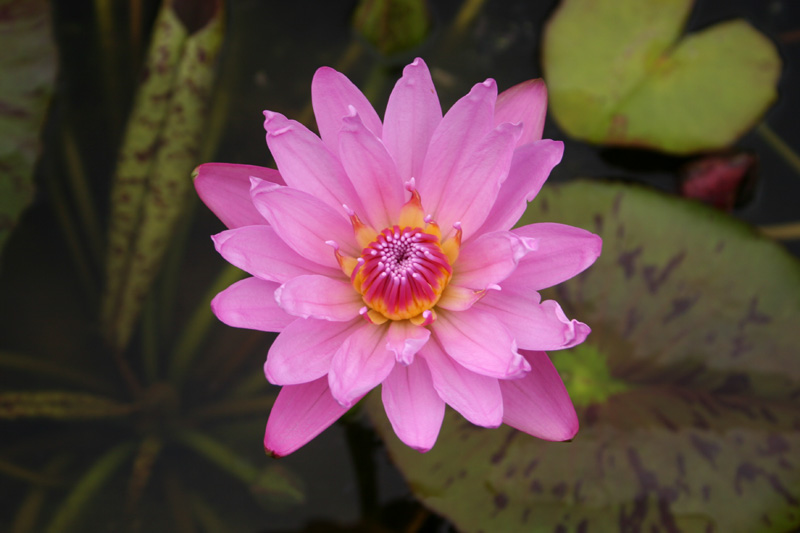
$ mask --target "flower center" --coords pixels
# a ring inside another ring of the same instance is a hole
[[[395,225],[382,231],[363,251],[351,275],[353,285],[362,295],[363,300],[371,309],[392,320],[400,320],[415,317],[432,308],[439,299],[452,274],[450,263],[440,246],[439,237],[418,227],[400,227]]]
[[[362,254],[357,258],[342,253],[336,241],[326,241],[333,249],[339,265],[346,276],[350,277],[353,286],[361,295],[365,305],[361,310],[361,315],[371,323],[382,324],[389,320],[407,320],[418,326],[427,326],[437,319],[433,308],[440,299],[452,276],[452,266],[457,260],[461,244],[462,230],[459,222],[453,224],[454,231],[443,240],[441,231],[431,215],[424,215],[421,198],[415,187],[413,177],[405,186],[412,196],[403,206],[397,218],[398,223],[379,232],[362,222],[356,213],[347,206],[343,206],[351,221],[356,241],[362,249]]]

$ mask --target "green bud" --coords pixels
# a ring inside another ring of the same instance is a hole
[[[384,56],[390,56],[410,50],[421,44],[428,35],[431,25],[430,13],[426,0],[360,0],[354,13],[353,24],[358,33]]]

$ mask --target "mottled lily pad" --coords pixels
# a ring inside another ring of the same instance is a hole
[[[652,148],[680,154],[721,148],[730,144],[752,127],[775,98],[781,62],[774,45],[744,20],[726,21],[682,37],[684,25],[693,4],[693,0],[669,0],[654,2],[635,0],[563,0],[547,25],[543,43],[543,62],[553,116],[565,131],[574,137],[595,143]]]
[[[449,412],[439,439],[432,451],[423,456],[401,444],[377,408],[371,410],[393,458],[418,498],[465,531],[591,531],[727,532],[790,531],[800,525],[800,469],[796,458],[800,443],[800,362],[797,329],[800,312],[800,264],[778,245],[760,237],[747,226],[709,208],[638,187],[580,182],[544,190],[524,215],[524,223],[542,220],[566,223],[590,229],[604,237],[604,252],[592,268],[546,294],[561,301],[568,315],[586,322],[594,329],[584,346],[550,354],[575,400],[582,428],[571,443],[547,443],[506,427],[496,430],[476,428]]]
[[[51,35],[49,3],[43,0],[0,0],[0,33],[3,37],[3,44],[0,48],[0,151],[0,250],[22,212],[31,202],[34,194],[33,171],[40,148],[39,136],[55,80],[56,52]]]

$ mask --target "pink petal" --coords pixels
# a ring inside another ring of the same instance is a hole
[[[528,202],[534,199],[547,179],[551,171],[561,160],[563,153],[563,142],[546,139],[518,147],[515,151],[507,179],[502,184],[494,204],[482,227],[477,233],[480,234],[498,230],[508,230],[518,221],[527,207]]]
[[[520,261],[517,269],[505,283],[522,283],[525,287],[538,290],[550,287],[573,277],[592,265],[600,254],[602,247],[602,238],[580,228],[554,223],[536,223],[512,230],[518,235],[537,239],[539,245],[537,251],[528,255]]]
[[[503,284],[501,291],[491,291],[474,307],[483,310],[487,310],[500,319],[512,334],[520,348],[530,350],[554,350],[570,348],[583,342],[591,331],[587,325],[576,320],[569,320],[557,302],[550,300],[539,303],[540,297],[535,291],[518,291],[516,287],[510,287]]]
[[[393,353],[398,363],[402,365],[409,365],[413,362],[415,354],[426,344],[430,336],[430,332],[427,328],[414,325],[407,321],[391,321],[387,335],[387,349]]]
[[[363,326],[363,319],[359,318],[349,322],[335,322],[313,319],[297,319],[282,330],[271,346],[264,368],[267,379],[272,383],[278,385],[291,385],[313,381],[324,376],[328,373],[333,356],[344,341],[359,327]]]
[[[490,377],[472,372],[456,362],[444,352],[437,342],[429,342],[420,353],[420,358],[426,361],[430,370],[434,387],[441,399],[472,423],[484,427],[497,427],[502,423],[503,411],[503,400],[497,378]]]
[[[537,248],[536,239],[522,238],[511,232],[505,231],[498,231],[482,235],[470,241],[463,246],[460,252],[454,268],[455,272],[452,281],[454,285],[482,290],[499,283],[509,276],[516,268],[520,260],[527,254]]]
[[[403,182],[421,175],[422,166],[433,133],[442,119],[442,113],[438,97],[427,66],[422,59],[418,58],[404,68],[402,79],[397,82],[389,98],[384,118],[383,137],[384,144],[394,160],[400,177]]]
[[[336,402],[330,393],[326,378],[321,378],[313,382],[283,387],[274,403],[267,423],[264,441],[264,446],[267,452],[277,457],[286,456],[303,446],[327,428],[347,411]]]
[[[397,220],[405,199],[404,185],[397,172],[394,162],[381,141],[362,124],[359,116],[355,115],[344,118],[340,135],[339,154],[343,165],[361,201],[365,218],[374,228],[381,229],[392,226]]]
[[[425,452],[431,449],[435,443],[441,427],[446,405],[434,390],[430,373],[423,359],[419,359],[409,366],[395,365],[388,377],[382,383],[382,399],[386,413],[398,438],[407,445],[421,452]]]
[[[479,229],[489,214],[499,192],[502,182],[506,179],[512,158],[515,140],[521,130],[520,126],[504,123],[490,133],[468,153],[464,153],[452,168],[449,188],[442,197],[437,208],[433,210],[434,216],[441,228],[446,239],[448,228],[452,232],[453,223],[460,222],[463,229],[463,238],[465,242]]]
[[[522,352],[533,369],[523,379],[511,380],[500,380],[500,386],[503,397],[504,409],[503,422],[508,425],[541,439],[553,441],[562,441],[572,439],[577,432],[579,427],[577,415],[562,380],[545,352]]]
[[[321,138],[333,153],[338,153],[339,146],[339,133],[342,119],[350,113],[350,106],[354,107],[365,125],[374,134],[380,138],[382,134],[382,127],[381,120],[368,100],[354,84],[344,75],[329,67],[322,67],[317,70],[313,78],[311,90],[312,96],[312,104]]]
[[[283,177],[288,185],[311,195],[338,209],[344,204],[354,209],[361,209],[358,197],[339,160],[317,136],[300,123],[290,120],[278,113],[264,111],[265,120],[264,126],[268,133],[266,137],[269,148]]]
[[[475,85],[469,93],[454,104],[439,123],[432,135],[423,163],[421,172],[416,181],[426,212],[438,215],[439,206],[454,189],[460,186],[460,177],[457,172],[464,166],[464,160],[475,151],[482,141],[493,129],[493,115],[496,98],[496,86],[494,80],[489,79],[483,83]],[[450,226],[445,226],[438,221],[445,232],[449,230]],[[449,220],[450,225],[456,220]]]
[[[306,259],[295,252],[278,236],[273,228],[267,225],[242,227],[222,232],[212,237],[216,250],[231,264],[261,279],[282,283],[296,276],[312,274],[319,274],[333,277],[342,275],[340,271],[325,267]]]
[[[388,376],[395,364],[395,357],[386,349],[386,336],[388,329],[388,325],[376,326],[365,321],[363,326],[355,330],[348,339],[344,341],[334,356],[328,376],[329,384],[333,395],[340,404],[347,407],[351,406],[361,397],[384,380]]]
[[[541,140],[547,107],[547,90],[543,79],[533,79],[518,84],[504,91],[498,96],[495,111],[495,125],[505,122],[516,123],[522,122],[524,128],[522,135],[516,144],[519,146]]]
[[[275,301],[274,294],[278,287],[277,283],[250,277],[237,282],[216,295],[210,304],[213,312],[219,320],[228,325],[234,327],[274,332],[280,331],[291,323],[295,318],[288,314],[279,307]]]
[[[491,313],[474,307],[462,312],[439,311],[437,319],[431,326],[436,337],[449,356],[466,368],[480,374],[497,378],[507,378],[518,377],[529,369],[524,359],[517,351],[515,340],[503,323]]]
[[[220,220],[229,228],[235,228],[248,225],[267,224],[264,219],[253,206],[250,196],[250,176],[280,184],[284,183],[277,170],[257,166],[220,163],[207,163],[199,166],[195,170],[194,185],[199,197]]]
[[[359,309],[364,306],[360,295],[349,282],[318,275],[307,275],[293,278],[282,285],[275,290],[275,299],[280,307],[291,315],[303,318],[313,318],[339,322],[348,321],[359,316]]]
[[[356,245],[352,227],[349,221],[327,204],[309,194],[287,187],[280,187],[261,181],[254,181],[251,193],[255,206],[285,243],[303,257],[319,264],[336,269],[339,268],[333,249],[325,242],[333,240],[340,245],[344,253],[357,257],[361,254]]]

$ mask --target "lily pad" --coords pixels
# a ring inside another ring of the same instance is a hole
[[[604,239],[604,250],[597,263],[581,275],[548,291],[572,315],[594,328],[585,345],[551,355],[575,401],[582,428],[571,443],[554,443],[538,440],[505,426],[497,430],[477,428],[449,412],[439,440],[431,452],[423,456],[399,443],[379,408],[370,410],[394,460],[421,501],[465,531],[596,531],[727,532],[790,531],[800,525],[800,473],[796,458],[800,443],[800,349],[797,342],[797,320],[800,315],[800,264],[777,244],[760,237],[746,225],[700,205],[634,186],[581,182],[544,189],[523,217],[523,223],[545,220],[576,225],[597,232]]]
[[[730,144],[752,127],[777,96],[776,86],[782,67],[774,44],[743,20],[727,21],[688,35],[682,35],[684,25],[693,4],[693,0],[668,0],[657,2],[642,2],[638,0],[563,0],[547,25],[543,42],[543,62],[553,116],[562,128],[573,137],[599,144],[653,148],[671,153],[681,154],[721,148]]]
[[[55,80],[56,52],[51,36],[49,2],[42,0],[0,0],[0,33],[3,37],[3,45],[0,49],[0,114],[0,250],[4,244],[22,212],[31,202],[34,194],[33,175],[34,166],[40,150],[39,136]]]

